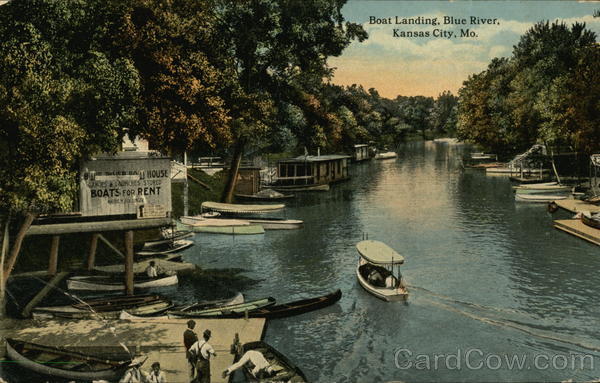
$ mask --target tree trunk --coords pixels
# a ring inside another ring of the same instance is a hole
[[[228,203],[232,202],[236,181],[242,158],[245,142],[244,140],[240,139],[237,143],[235,147],[233,156],[228,176],[227,182],[225,188],[221,197],[221,202]]]
[[[1,306],[0,311],[1,309],[0,315],[3,315],[5,311],[5,305],[6,301],[5,296],[6,283],[14,267],[18,258],[23,240],[34,219],[37,217],[37,213],[27,212],[16,236],[8,257],[3,264],[0,290],[2,293],[0,304]],[[5,225],[9,225],[9,220],[7,220]]]

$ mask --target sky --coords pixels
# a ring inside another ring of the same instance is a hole
[[[594,17],[594,12],[600,13],[600,1],[558,1],[528,0],[480,1],[447,1],[371,0],[349,0],[342,10],[345,20],[361,24],[369,34],[369,38],[361,43],[355,41],[338,57],[329,58],[329,64],[336,68],[332,82],[339,85],[361,84],[366,89],[375,88],[382,97],[394,98],[399,95],[408,96],[420,95],[437,97],[441,92],[448,90],[455,94],[469,75],[483,71],[494,57],[509,57],[520,37],[537,22],[559,20],[570,25],[575,22],[585,22],[587,28],[595,32],[600,42],[600,17]],[[422,37],[401,37],[409,31],[430,35]],[[402,24],[404,19],[412,19],[417,22],[429,19],[427,24]],[[445,23],[452,16],[454,22],[462,22],[466,19],[465,24]],[[469,36],[461,37],[461,30],[469,30]],[[478,23],[485,18],[490,24]],[[438,25],[432,25],[432,19],[436,19]]]

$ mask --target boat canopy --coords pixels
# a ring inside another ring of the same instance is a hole
[[[355,245],[359,253],[364,259],[373,264],[383,264],[387,265],[394,264],[404,264],[404,257],[399,254],[387,245],[379,241],[371,240],[364,240]]]
[[[285,204],[263,204],[259,205],[235,204],[220,203],[208,201],[201,204],[202,210],[208,210],[229,213],[261,213],[277,211],[283,209],[285,206]]]

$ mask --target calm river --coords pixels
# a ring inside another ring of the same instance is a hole
[[[332,307],[295,317],[269,321],[265,339],[299,365],[311,380],[317,382],[382,382],[398,380],[409,382],[558,381],[566,379],[583,380],[600,377],[600,306],[598,302],[600,255],[597,247],[552,228],[552,217],[542,204],[515,203],[508,178],[487,176],[482,172],[461,170],[460,162],[465,146],[442,143],[426,142],[402,145],[397,159],[351,165],[351,181],[334,186],[330,192],[301,194],[287,206],[286,217],[305,220],[305,229],[293,231],[269,231],[263,236],[195,236],[196,246],[189,250],[187,260],[209,268],[233,267],[247,270],[242,274],[259,281],[244,291],[247,297],[275,296],[280,302],[324,294],[338,288],[344,293],[341,301]],[[357,255],[354,245],[364,236],[385,242],[406,257],[403,275],[412,287],[408,303],[385,303],[367,293],[358,285],[355,274]]]
[[[207,269],[243,269],[241,275],[253,280],[241,289],[247,299],[272,296],[283,302],[324,294],[340,288],[344,294],[340,302],[328,308],[294,317],[269,321],[264,339],[299,365],[313,382],[497,382],[584,380],[600,377],[600,307],[598,296],[600,288],[600,253],[597,247],[554,229],[544,204],[515,203],[508,178],[487,176],[482,172],[461,170],[460,159],[467,148],[461,145],[427,142],[400,146],[397,159],[351,165],[352,180],[334,186],[330,192],[301,194],[287,205],[286,217],[306,221],[302,230],[272,231],[256,236],[196,235],[196,246],[186,251],[184,259]],[[403,273],[411,290],[407,303],[385,303],[365,292],[356,281],[355,270],[357,259],[355,244],[365,237],[383,241],[406,257]],[[222,290],[217,278],[214,283],[182,281],[176,294],[181,299],[201,292]]]

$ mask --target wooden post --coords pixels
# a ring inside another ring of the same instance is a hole
[[[58,253],[60,240],[60,236],[58,235],[53,235],[52,238],[48,268],[48,274],[50,275],[54,275],[57,273],[58,257]]]
[[[125,232],[125,237],[124,239],[126,251],[125,264],[125,291],[127,295],[133,295],[134,291],[133,265],[133,260],[134,256],[133,249],[133,230],[129,230]]]
[[[95,260],[96,254],[99,235],[99,234],[95,233],[93,234],[92,234],[89,251],[87,262],[87,270],[89,271],[93,270],[93,269],[95,265]]]

